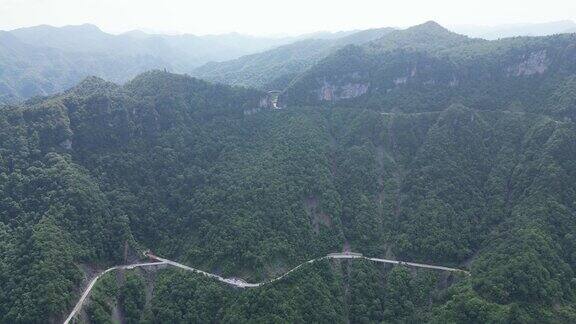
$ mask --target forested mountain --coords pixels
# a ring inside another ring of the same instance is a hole
[[[512,110],[539,113],[546,109],[554,112],[559,116],[574,117],[569,103],[557,99],[566,91],[570,91],[576,71],[576,34],[568,34],[543,37],[523,37],[489,41],[468,38],[450,32],[435,23],[429,23],[406,30],[394,32],[380,39],[362,46],[349,46],[331,55],[299,77],[286,91],[281,101],[288,105],[301,104],[314,105],[324,103],[354,105],[387,111],[417,112],[442,110],[452,102],[461,102],[472,108],[480,110]]]
[[[387,321],[480,322],[567,322],[575,320],[575,258],[576,128],[572,119],[558,120],[554,109],[533,113],[490,109],[478,110],[456,103],[433,112],[387,113],[360,107],[322,109],[317,107],[258,112],[263,94],[256,91],[230,88],[163,72],[152,72],[140,76],[121,87],[93,77],[64,94],[1,110],[0,191],[0,244],[7,247],[0,255],[0,320],[5,323],[58,321],[73,304],[84,271],[125,262],[125,250],[153,249],[157,254],[224,275],[256,280],[281,273],[302,261],[349,246],[355,251],[371,255],[471,268],[471,277],[453,277],[427,270],[415,271],[357,262],[324,262],[308,267],[281,282],[258,290],[238,291],[186,273],[163,270],[152,278],[129,272],[124,285],[108,278],[87,308],[87,317],[97,323],[110,318],[115,300],[126,317],[142,320],[179,322],[312,321],[329,318],[337,322]],[[574,103],[574,93],[566,89],[557,100]],[[150,279],[155,283],[153,295],[146,296]]]
[[[95,26],[86,24],[77,26],[54,27],[45,25],[18,29],[7,32],[0,32],[0,103],[12,103],[38,95],[47,95],[63,91],[75,85],[87,76],[95,75],[117,83],[122,83],[145,71],[153,69],[162,69],[182,73],[188,73],[205,62],[229,60],[309,37],[330,38],[336,35],[326,34],[303,35],[298,37],[262,38],[233,34],[205,36],[183,35],[155,35],[136,31],[118,35],[114,35],[103,32]]]
[[[227,84],[253,87],[266,90],[283,89],[296,77],[325,57],[346,45],[366,43],[381,37],[394,29],[390,28],[382,28],[361,31],[337,38],[325,39],[309,39],[282,46],[260,53],[244,56],[234,60],[222,62],[212,62],[197,68],[191,74],[210,81]]]
[[[120,82],[125,80],[151,68],[162,68],[167,65],[163,59],[151,56],[128,56],[100,53],[78,52],[67,52],[56,48],[42,47],[24,43],[8,32],[0,32],[0,104],[17,102],[35,95],[46,95],[60,92],[73,86],[88,75],[97,75]]]
[[[280,281],[251,290],[234,289],[204,277],[175,269],[133,270],[107,275],[97,284],[81,320],[93,323],[109,323],[120,318],[129,323],[146,322],[293,322],[564,323],[576,322],[576,84],[574,35],[489,41],[472,39],[452,33],[432,22],[403,31],[394,31],[370,43],[342,48],[302,73],[280,98],[287,109],[267,109],[266,93],[257,90],[213,84],[189,77],[159,71],[147,72],[120,86],[92,76],[67,92],[0,109],[0,247],[0,284],[0,323],[60,322],[80,295],[84,279],[109,266],[137,261],[145,250],[208,271],[253,282],[274,277],[309,259],[347,248],[371,256],[457,267],[470,270],[470,276],[359,261],[323,261],[307,264]]]

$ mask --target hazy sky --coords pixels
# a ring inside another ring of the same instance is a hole
[[[58,26],[73,24],[92,23],[109,32],[120,32],[135,29],[144,29],[167,32],[181,32],[199,34],[209,34],[235,32],[258,35],[279,34],[295,34],[323,30],[334,31],[389,26],[404,27],[430,20],[434,20],[446,26],[468,24],[486,25],[550,21],[568,19],[576,20],[576,0],[551,0],[543,1],[521,0],[396,0],[392,1],[376,0],[163,0],[0,0],[0,29],[5,30],[41,24],[48,24]]]

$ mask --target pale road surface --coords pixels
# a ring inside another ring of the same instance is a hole
[[[117,266],[110,268],[101,273],[92,280],[84,292],[73,310],[63,324],[68,324],[79,312],[84,302],[97,280],[105,274],[110,271],[118,269],[132,269],[138,267],[142,267],[164,265],[169,265],[206,276],[227,284],[240,288],[253,288],[257,287],[280,280],[301,267],[307,264],[326,259],[361,259],[381,263],[385,263],[437,270],[463,273],[469,275],[471,274],[467,271],[455,268],[425,264],[384,259],[364,257],[362,254],[353,252],[333,253],[314,259],[307,261],[295,267],[278,277],[259,283],[248,283],[242,279],[234,278],[225,278],[218,275],[207,272],[184,265],[177,262],[159,257],[147,252],[143,252],[145,256],[159,262],[147,263],[142,263],[129,265]]]
[[[91,290],[97,281],[99,279],[108,272],[119,269],[133,269],[137,267],[156,266],[161,265],[166,263],[162,262],[154,262],[152,263],[143,263],[127,265],[117,266],[109,268],[99,274],[93,279],[92,279],[79,300],[70,314],[64,322],[64,324],[68,324],[80,310],[84,301],[88,296]]]

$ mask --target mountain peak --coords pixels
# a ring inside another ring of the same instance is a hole
[[[114,83],[105,80],[99,77],[94,76],[87,77],[76,86],[68,91],[77,95],[88,96],[94,94],[103,93],[107,93],[114,90],[118,90],[120,87]]]
[[[85,23],[86,24],[74,25],[68,25],[61,28],[64,29],[79,30],[83,31],[100,32],[102,32],[102,30],[97,26],[93,24]]]
[[[77,25],[66,25],[61,27],[57,27],[50,25],[46,24],[36,25],[37,26],[24,27],[12,30],[11,32],[17,34],[27,33],[50,32],[76,31],[89,32],[98,32],[103,33],[101,29],[97,26],[89,23]]]
[[[422,27],[433,28],[438,28],[445,29],[445,28],[435,21],[431,20],[430,20],[418,25],[412,27],[418,27],[418,26]]]
[[[406,31],[418,32],[435,33],[440,33],[455,34],[436,22],[431,20],[424,23],[407,28]]]
[[[137,29],[129,31],[128,31],[121,34],[122,36],[126,36],[141,39],[151,37],[151,35],[141,30]]]
[[[394,31],[367,45],[372,49],[379,51],[385,51],[406,48],[422,50],[434,51],[461,45],[472,40],[465,36],[450,31],[434,21],[429,21],[403,30]]]

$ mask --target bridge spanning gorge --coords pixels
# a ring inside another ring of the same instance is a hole
[[[226,278],[170,260],[155,255],[147,251],[143,254],[148,258],[157,262],[140,263],[116,266],[107,269],[101,272],[94,278],[89,283],[72,311],[64,322],[64,324],[70,323],[79,313],[84,303],[97,281],[108,272],[122,269],[126,270],[143,267],[171,266],[206,276],[235,287],[242,288],[255,288],[281,280],[293,272],[308,264],[327,259],[355,259],[366,260],[379,263],[385,263],[412,267],[459,273],[470,275],[468,271],[460,269],[434,265],[401,261],[377,258],[366,257],[359,253],[349,252],[335,253],[331,253],[321,257],[309,260],[300,264],[288,271],[278,277],[259,283],[250,283],[238,278]]]

